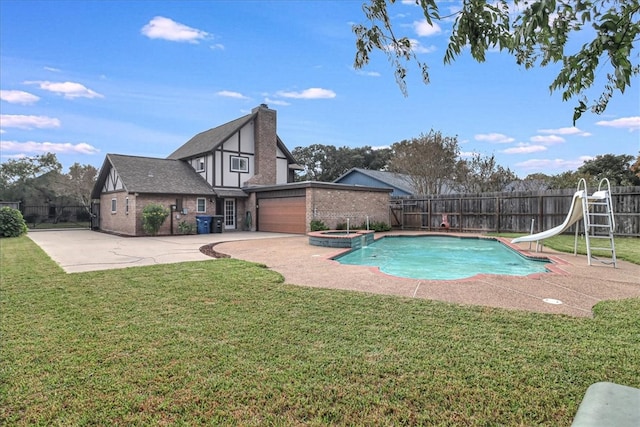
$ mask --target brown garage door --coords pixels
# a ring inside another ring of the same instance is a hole
[[[304,234],[306,230],[306,219],[305,197],[288,197],[284,198],[280,198],[260,199],[258,203],[258,230],[261,231]]]

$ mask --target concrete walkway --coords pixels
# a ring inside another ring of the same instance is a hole
[[[28,237],[41,247],[65,272],[72,273],[159,264],[174,263],[189,261],[210,261],[212,258],[200,252],[199,248],[205,245],[217,242],[280,238],[290,236],[285,234],[257,232],[232,232],[216,234],[183,235],[150,237],[124,237],[88,230],[48,230],[34,231],[28,231]]]

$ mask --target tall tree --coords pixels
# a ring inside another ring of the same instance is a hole
[[[0,164],[0,199],[9,200],[24,201],[28,195],[41,193],[44,197],[48,197],[50,193],[48,184],[36,181],[35,178],[54,172],[59,172],[62,168],[54,153],[46,153],[46,154],[18,159],[12,159]]]
[[[609,179],[611,185],[618,186],[640,185],[640,179],[636,176],[631,168],[635,156],[629,155],[620,155],[607,154],[596,156],[594,159],[585,161],[583,165],[578,168],[579,173],[587,174],[592,176],[598,180],[605,178]]]
[[[517,176],[509,168],[505,168],[498,164],[494,155],[488,156],[483,156],[479,154],[474,154],[469,160],[462,160],[463,169],[466,173],[458,177],[458,183],[463,191],[473,193],[495,192],[504,191],[508,184],[518,180]]]
[[[91,193],[97,178],[98,171],[93,165],[82,165],[76,162],[69,168],[69,172],[65,174],[58,173],[54,180],[54,188],[58,197],[63,197],[82,206],[88,211],[90,210],[91,200]]]
[[[360,168],[372,170],[386,170],[391,152],[390,148],[380,149],[374,149],[369,146],[354,148],[344,146],[339,148],[330,145],[314,144],[307,147],[297,147],[291,152],[298,163],[304,167],[304,171],[298,174],[298,180],[303,181],[310,180],[315,181],[332,182],[352,168]]]
[[[391,148],[393,154],[389,164],[389,171],[402,173],[410,176],[416,194],[440,194],[445,186],[455,182],[456,176],[459,151],[457,137],[447,137],[438,132],[432,130],[427,134],[422,134],[417,138],[394,143]]]
[[[615,92],[623,93],[630,84],[632,77],[640,74],[639,54],[635,51],[640,33],[640,4],[638,0],[611,1],[607,0],[592,1],[588,0],[558,1],[539,0],[535,1],[522,0],[489,2],[477,0],[463,0],[459,12],[442,17],[437,0],[416,0],[428,24],[443,23],[455,17],[444,59],[445,63],[452,63],[467,46],[473,58],[479,62],[485,62],[487,50],[498,49],[512,54],[518,64],[528,68],[560,63],[560,71],[549,87],[551,91],[560,90],[565,101],[578,95],[579,99],[574,111],[574,122],[588,109],[595,113],[602,113]],[[402,91],[406,94],[407,63],[414,62],[420,68],[423,81],[429,83],[429,66],[419,59],[412,48],[412,38],[396,33],[404,28],[392,22],[393,13],[388,8],[397,0],[370,0],[363,7],[368,24],[353,25],[356,38],[355,69],[368,65],[373,50],[379,50],[386,54],[395,69],[395,77]],[[607,77],[597,99],[589,99],[585,92],[596,83],[595,75],[605,71]],[[592,38],[569,55],[569,43],[578,34]]]
[[[635,174],[638,179],[640,179],[640,151],[634,163],[631,167],[631,171]]]

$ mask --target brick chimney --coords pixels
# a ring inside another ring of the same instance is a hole
[[[255,147],[254,170],[254,176],[244,184],[251,185],[276,185],[277,172],[276,168],[277,156],[276,111],[268,108],[267,104],[263,104],[253,109],[251,113],[257,113],[254,124],[254,141]]]

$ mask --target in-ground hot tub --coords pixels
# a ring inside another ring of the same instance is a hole
[[[324,231],[308,232],[309,240],[309,244],[317,246],[336,248],[348,248],[357,249],[370,244],[374,241],[374,230],[352,230],[348,231],[344,230],[328,230]]]

